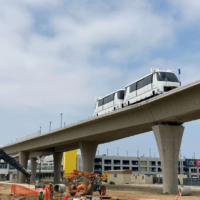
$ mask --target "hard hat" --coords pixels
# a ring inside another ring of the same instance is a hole
[[[41,190],[40,188],[40,192],[43,192],[42,188]]]
[[[52,185],[52,183],[49,183],[49,185]]]

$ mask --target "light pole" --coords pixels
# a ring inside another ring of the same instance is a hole
[[[63,113],[59,114],[61,115],[61,129],[62,127],[62,117]]]
[[[40,125],[40,132],[41,134],[41,129],[42,127]]]
[[[52,122],[50,120],[50,126],[49,131],[51,131],[51,124]]]
[[[40,156],[40,164],[39,177],[39,182],[41,179],[41,157],[43,156]]]
[[[138,156],[138,172],[140,175],[140,158]]]
[[[117,147],[117,155],[119,155],[118,151],[119,147]]]

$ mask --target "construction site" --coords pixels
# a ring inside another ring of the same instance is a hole
[[[195,186],[191,187],[182,187],[183,181],[180,182],[179,188],[187,189],[181,191],[180,189],[177,195],[171,195],[167,193],[163,193],[163,184],[152,184],[153,176],[149,175],[133,175],[131,170],[119,170],[111,171],[101,174],[93,172],[87,172],[79,170],[71,170],[76,168],[76,159],[77,151],[73,151],[65,153],[64,152],[62,164],[63,171],[60,177],[60,183],[54,183],[54,180],[49,177],[42,176],[41,170],[42,162],[38,163],[38,167],[40,170],[36,176],[35,181],[31,181],[31,173],[17,162],[12,157],[7,155],[3,150],[1,150],[0,159],[9,165],[15,168],[16,171],[22,173],[26,178],[26,183],[20,184],[12,175],[12,180],[1,179],[0,184],[0,200],[38,200],[41,193],[42,200],[55,199],[53,200],[70,199],[78,200],[85,199],[98,200],[102,199],[123,200],[162,200],[185,199],[190,200],[200,199],[200,188]],[[71,160],[70,164],[67,164],[67,160]],[[158,183],[160,183],[162,179],[158,178]]]
[[[173,200],[177,199],[175,195],[169,195],[165,194],[165,196],[162,192],[162,188],[160,187],[137,186],[124,185],[106,185],[107,190],[106,194],[103,198],[103,199],[122,200]],[[13,185],[9,184],[0,183],[0,199],[3,200],[38,200],[38,196],[31,196],[31,192],[25,196],[23,195],[17,195],[11,194],[11,190],[12,186]],[[197,189],[193,189],[192,192],[192,196],[180,196],[179,199],[191,200],[195,200],[200,199],[200,191]],[[68,198],[66,199],[81,199],[81,197],[87,197],[87,195],[83,195],[82,192],[79,192],[78,196],[72,197],[69,193],[68,189],[67,188]],[[61,194],[56,193],[58,194],[54,194],[53,199],[56,200],[65,199],[64,194],[61,198]],[[93,199],[101,199],[101,198],[98,192],[94,192],[93,195]],[[30,184],[30,188],[32,187],[34,191],[34,185]],[[29,188],[28,184],[26,188]],[[91,197],[87,199],[92,199]]]

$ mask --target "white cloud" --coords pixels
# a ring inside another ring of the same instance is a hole
[[[200,1],[198,0],[190,0],[192,1],[184,0],[170,0],[171,3],[174,7],[174,13],[181,19],[183,23],[187,23],[188,25],[192,25],[188,23],[192,23],[190,22],[200,23],[198,22],[200,18],[199,12],[200,8]]]
[[[0,77],[0,101],[2,106],[20,106],[41,107],[51,105],[68,104],[71,108],[72,113],[77,104],[81,107],[88,103],[93,105],[94,97],[104,95],[124,85],[125,79],[127,72],[118,67],[113,64],[100,64],[91,60],[94,58],[101,60],[110,60],[110,62],[124,62],[127,58],[146,54],[150,49],[158,48],[164,41],[172,38],[173,32],[171,25],[168,21],[152,12],[150,5],[137,1],[133,2],[127,1],[125,5],[117,8],[113,11],[102,13],[96,10],[89,10],[85,7],[76,4],[72,6],[69,13],[59,13],[49,19],[47,25],[51,28],[55,35],[51,37],[45,34],[41,35],[36,32],[34,25],[36,19],[32,12],[31,8],[40,7],[42,10],[48,1],[38,1],[34,4],[21,0],[20,4],[11,6],[5,0],[2,4],[2,9],[0,23],[1,32],[0,33],[1,72]],[[52,0],[47,8],[55,6],[57,9],[61,1],[55,5]],[[103,48],[103,55],[100,54]],[[80,97],[81,101],[82,105],[80,105]]]

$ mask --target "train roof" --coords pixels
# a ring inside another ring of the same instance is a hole
[[[98,98],[97,101],[106,97],[110,95],[119,91],[125,91],[125,89],[121,89],[117,90],[105,96]]]
[[[153,74],[157,72],[163,72],[174,73],[175,75],[175,73],[171,71],[161,70],[157,70],[153,72],[135,81],[125,86],[125,88],[136,82],[137,82],[147,77],[148,76]]]

